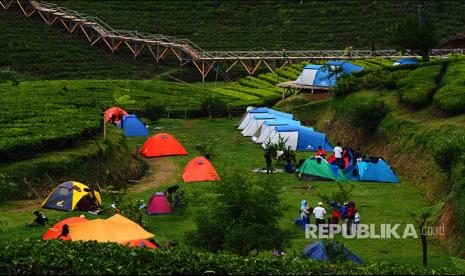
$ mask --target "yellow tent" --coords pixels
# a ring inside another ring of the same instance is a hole
[[[117,214],[107,219],[97,219],[77,224],[69,225],[69,235],[71,240],[75,241],[79,240],[84,241],[113,242],[119,243],[139,239],[146,239],[154,236],[153,234],[148,232],[136,223],[118,214]]]
[[[43,203],[41,208],[53,209],[67,211],[72,211],[78,207],[78,209],[84,209],[90,207],[93,203],[91,202],[93,201],[100,207],[102,203],[102,197],[99,191],[92,190],[87,186],[81,183],[73,181],[69,181],[61,184],[53,190]],[[91,200],[95,197],[95,201]]]

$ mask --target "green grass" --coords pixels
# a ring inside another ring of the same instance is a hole
[[[455,62],[451,64],[447,69],[447,71],[443,79],[444,86],[439,89],[435,95],[433,99],[434,104],[442,110],[451,114],[460,114],[465,112],[465,83],[464,79],[465,71],[465,62],[463,61],[461,62]]]
[[[217,183],[182,183],[180,178],[183,169],[187,162],[198,154],[194,150],[195,145],[199,143],[207,143],[215,145],[216,155],[212,161],[220,175],[225,173],[232,169],[238,170],[245,174],[249,174],[252,169],[264,166],[263,153],[260,147],[241,135],[233,126],[239,118],[234,119],[194,120],[162,120],[156,125],[163,126],[163,132],[170,132],[184,145],[189,152],[189,156],[169,157],[169,160],[177,165],[175,176],[168,185],[179,184],[190,196],[190,205],[184,215],[175,214],[171,215],[145,217],[148,230],[154,233],[159,241],[163,242],[174,239],[181,240],[186,232],[194,228],[193,218],[206,200],[211,200],[214,196],[212,187]],[[402,182],[398,185],[375,183],[354,183],[352,198],[358,205],[363,223],[372,223],[376,224],[387,223],[412,223],[406,210],[419,208],[426,205],[419,190],[405,178],[401,177]],[[313,189],[305,195],[302,189],[304,183],[298,180],[295,176],[286,174],[262,175],[263,177],[281,184],[281,197],[284,204],[284,214],[281,221],[282,226],[292,231],[292,244],[288,251],[299,253],[310,240],[305,240],[303,231],[293,225],[293,219],[298,216],[299,204],[302,199],[306,199],[309,203],[313,205],[320,200],[316,194],[318,190],[326,194],[338,188],[335,182],[312,182]],[[412,239],[402,240],[389,239],[391,240],[350,240],[344,241],[350,250],[366,261],[391,261],[399,263],[420,264],[421,246],[419,240]],[[23,225],[31,218],[33,209],[21,210],[14,210],[18,203],[11,203],[0,206],[1,217],[9,223],[0,234],[0,238],[14,238],[39,237],[46,230],[43,228],[24,229]],[[430,240],[430,258],[433,266],[440,265],[450,266],[450,259]],[[157,189],[137,194],[129,194],[130,198],[148,200],[152,193],[158,191],[163,191],[167,185]],[[44,210],[45,214],[55,221],[66,216],[76,215],[79,213],[64,213],[56,211]],[[143,138],[128,139],[130,147],[143,143]],[[299,157],[309,156],[309,153],[300,153]]]

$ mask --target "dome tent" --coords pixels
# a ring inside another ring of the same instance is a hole
[[[147,207],[147,214],[150,215],[171,214],[172,212],[171,207],[164,193],[160,192],[158,192],[153,195],[152,196],[149,201]]]
[[[390,167],[386,163],[382,158],[370,158],[370,159],[359,163],[351,167],[347,170],[346,175],[349,180],[358,181],[374,182],[395,183],[399,183],[400,181]]]
[[[320,180],[329,180],[342,181],[346,180],[346,179],[342,171],[336,166],[331,164],[322,158],[310,158],[305,161],[297,170],[298,173],[304,174],[312,178]]]
[[[52,209],[64,211],[72,211],[76,209],[87,211],[94,204],[101,207],[102,201],[102,197],[100,192],[95,190],[90,189],[89,187],[81,183],[73,181],[69,181],[61,184],[52,191],[42,204],[42,208],[48,209]]]
[[[216,181],[220,180],[219,176],[214,167],[208,159],[204,157],[196,157],[189,162],[186,166],[182,175],[183,182],[193,182],[212,181]]]
[[[160,133],[153,136],[148,139],[144,144],[140,151],[143,156],[148,157],[170,156],[175,155],[186,155],[188,154],[184,147],[174,137],[167,133]]]
[[[328,261],[330,259],[326,252],[325,251],[325,246],[324,242],[321,241],[310,244],[303,250],[303,255],[308,258],[311,259],[324,261]],[[335,246],[341,246],[345,256],[349,260],[357,264],[361,264],[363,263],[361,259],[357,256],[352,253],[346,248],[336,243]],[[328,241],[333,243],[335,242],[333,241]]]
[[[404,65],[418,64],[421,62],[416,58],[402,58],[397,60],[391,65],[395,66]]]
[[[105,121],[109,122],[112,120],[110,120],[112,116],[113,115],[115,119],[114,120],[115,123],[118,123],[123,116],[128,115],[128,114],[124,109],[117,107],[113,107],[108,109],[105,111]]]
[[[125,136],[146,136],[150,135],[145,125],[138,119],[136,115],[127,115],[123,117],[122,121],[118,122],[117,127],[122,128]]]

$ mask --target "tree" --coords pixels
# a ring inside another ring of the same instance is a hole
[[[425,232],[426,228],[437,216],[439,212],[443,207],[444,203],[439,203],[432,206],[426,207],[416,211],[409,211],[409,215],[413,218],[419,229],[420,233],[420,238],[422,246],[423,265],[426,267],[428,265],[427,256],[427,237]]]
[[[282,212],[277,185],[270,178],[262,179],[247,178],[243,173],[231,173],[230,175],[226,175],[217,187],[218,198],[207,204],[207,208],[199,213],[195,220],[196,229],[187,235],[187,239],[192,245],[215,252],[223,250],[245,256],[253,253],[257,254],[262,250],[282,249],[289,239],[289,234],[279,227],[279,220]]]
[[[115,104],[119,106],[132,105],[136,103],[136,101],[131,99],[132,98],[128,95],[121,95],[121,93],[119,92],[115,92],[113,95],[114,100]],[[126,89],[127,93],[129,90]]]
[[[391,43],[404,50],[406,49],[414,51],[421,55],[424,63],[429,61],[430,50],[438,44],[438,39],[436,35],[434,26],[428,19],[423,16],[420,17],[420,19],[414,16],[410,16],[403,19],[398,22],[388,30],[388,36]]]

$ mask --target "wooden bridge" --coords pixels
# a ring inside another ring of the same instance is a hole
[[[115,30],[102,21],[95,17],[81,15],[77,11],[66,9],[55,4],[42,1],[31,0],[24,2],[17,0],[0,0],[0,5],[3,9],[7,10],[16,5],[27,18],[35,14],[41,17],[47,25],[61,24],[70,33],[81,31],[92,47],[99,42],[107,46],[112,53],[117,52],[122,46],[126,46],[133,54],[134,58],[138,57],[144,49],[151,54],[157,63],[164,59],[168,54],[172,54],[179,60],[181,67],[191,62],[202,76],[203,81],[212,70],[218,70],[220,64],[225,69],[223,73],[227,73],[235,66],[242,66],[249,74],[253,74],[261,67],[267,67],[272,73],[277,68],[295,62],[317,60],[352,59],[385,58],[415,57],[412,52],[401,52],[394,50],[379,50],[375,51],[365,50],[320,50],[298,51],[215,51],[203,50],[188,39],[180,39],[170,36],[127,30]],[[444,56],[453,53],[465,53],[465,49],[432,49],[431,56]]]

